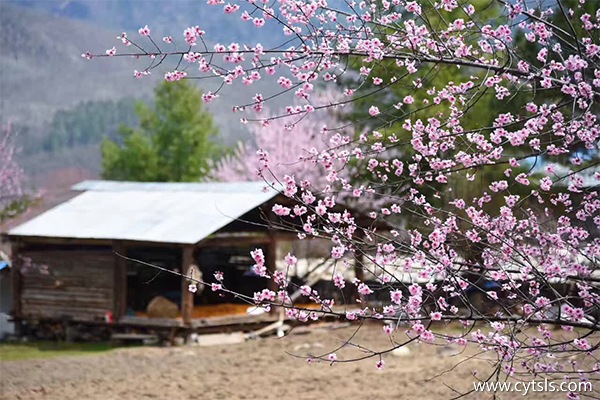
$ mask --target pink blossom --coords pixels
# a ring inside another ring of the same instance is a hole
[[[581,350],[589,350],[591,347],[587,340],[585,339],[574,339],[573,342],[574,346]]]
[[[240,9],[239,5],[235,4],[234,5],[228,4],[224,6],[224,12],[227,14],[231,14],[235,12]]]
[[[250,252],[251,256],[255,262],[259,265],[264,265],[265,261],[265,257],[263,252],[262,249],[258,248],[253,251]]]
[[[364,283],[360,283],[358,286],[358,293],[362,295],[368,295],[373,293],[373,291]]]
[[[515,179],[516,181],[523,185],[529,185],[530,183],[528,179],[526,174],[522,173],[515,177]]]
[[[118,36],[117,35],[117,39],[121,40],[121,41],[124,45],[129,46],[131,45],[131,42],[127,39],[127,35],[125,31]]]
[[[253,272],[257,275],[261,277],[267,277],[267,270],[266,266],[259,264],[255,264],[252,268]]]
[[[442,313],[440,312],[433,312],[429,314],[432,321],[440,321],[442,318]]]
[[[552,184],[552,180],[548,177],[545,177],[540,180],[540,189],[544,191],[549,191],[551,188]]]
[[[210,102],[218,97],[218,95],[214,94],[213,93],[209,91],[209,92],[203,94],[202,97],[202,98],[205,103],[209,103]]]
[[[345,281],[342,275],[338,273],[334,275],[334,284],[337,288],[342,289],[345,287]]]
[[[175,71],[165,73],[164,78],[165,80],[170,82],[174,81],[178,81],[185,78],[187,76],[187,72],[175,70]]]
[[[433,343],[435,340],[435,335],[429,330],[424,330],[420,335],[420,339],[425,342],[428,343]]]
[[[505,324],[501,322],[490,322],[490,327],[491,325],[492,329],[498,332],[502,331],[505,328]]]
[[[422,289],[417,283],[413,284],[409,287],[409,291],[412,296],[420,296],[422,293]]]
[[[310,286],[304,285],[302,286],[301,286],[300,290],[303,296],[310,296],[312,292],[312,288],[311,290]]]
[[[420,322],[415,322],[412,326],[412,330],[418,335],[422,334],[425,330],[425,329],[424,325]]]
[[[290,89],[292,86],[292,81],[289,79],[284,77],[280,77],[277,82],[284,88],[286,89]]]
[[[272,208],[272,210],[276,215],[281,216],[286,216],[290,214],[291,210],[290,208],[282,206],[278,204],[275,204]]]
[[[289,253],[285,256],[285,261],[288,266],[292,266],[296,264],[298,260],[297,259],[296,257]]]
[[[403,297],[402,292],[399,290],[395,290],[390,292],[391,300],[394,303],[400,305]]]
[[[145,25],[145,26],[139,29],[138,32],[141,36],[150,36],[150,28],[149,30],[148,25]]]
[[[336,246],[332,248],[331,252],[331,256],[335,259],[339,259],[343,257],[346,250],[344,246]]]
[[[259,304],[266,301],[271,302],[275,301],[276,297],[276,293],[268,289],[264,289],[260,292],[255,292],[254,295],[254,300],[256,304]]]
[[[406,3],[406,11],[413,13],[417,15],[420,15],[422,11],[420,6],[416,3],[418,2],[411,1]]]

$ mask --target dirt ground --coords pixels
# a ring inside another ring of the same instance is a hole
[[[190,346],[121,348],[99,355],[64,357],[53,359],[0,362],[0,399],[93,400],[166,399],[445,399],[458,395],[451,388],[462,392],[472,387],[474,369],[480,375],[489,368],[490,358],[482,357],[463,362],[472,352],[461,352],[448,346],[432,346],[414,343],[409,346],[410,353],[399,355],[389,354],[385,356],[385,369],[376,370],[377,358],[351,363],[306,362],[306,356],[326,354],[343,344],[355,331],[356,327],[332,329],[332,324],[295,331],[283,339],[273,337],[248,341],[243,343],[205,347]],[[363,326],[356,336],[356,342],[375,350],[389,348],[390,342],[379,325]],[[336,351],[338,358],[343,360],[365,354],[360,348],[348,346]],[[558,399],[566,397],[553,393],[527,395],[526,399]],[[513,393],[498,396],[507,399],[524,397]],[[491,398],[490,394],[479,394],[467,398]]]

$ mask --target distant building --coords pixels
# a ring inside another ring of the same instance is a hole
[[[195,295],[188,290],[189,282],[180,276],[129,260],[122,256],[176,272],[186,272],[191,265],[197,265],[205,282],[216,283],[214,272],[225,272],[225,286],[230,290],[252,297],[254,292],[267,287],[268,282],[252,273],[253,261],[249,253],[255,248],[262,248],[265,254],[267,269],[275,269],[276,239],[283,237],[270,228],[265,218],[279,194],[276,190],[264,190],[265,182],[215,183],[141,183],[98,181],[85,181],[74,186],[74,190],[82,193],[12,229],[6,235],[12,245],[14,303],[11,307],[17,320],[78,321],[92,323],[107,321],[123,324],[189,326],[207,324],[194,314],[194,305],[240,302],[234,295],[204,290],[201,295]],[[149,302],[160,295],[179,306],[180,318],[159,321],[144,317]]]

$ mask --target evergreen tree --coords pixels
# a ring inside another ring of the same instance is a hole
[[[103,178],[117,180],[171,182],[187,182],[201,180],[209,175],[211,162],[220,159],[223,149],[213,141],[218,133],[211,114],[204,110],[200,92],[191,84],[186,81],[161,83],[155,90],[155,101],[152,107],[140,102],[135,107],[140,122],[139,129],[121,125],[119,132],[120,139],[116,141],[105,139],[102,145],[103,167]]]

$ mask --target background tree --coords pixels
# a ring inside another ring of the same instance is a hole
[[[331,147],[344,131],[343,123],[339,120],[338,115],[342,108],[331,109],[327,107],[340,99],[331,88],[320,90],[313,98],[313,104],[322,107],[320,111],[299,117],[294,111],[303,108],[298,101],[295,106],[288,108],[287,116],[283,110],[265,110],[264,112],[276,117],[264,124],[249,124],[250,139],[239,143],[235,151],[225,157],[216,165],[215,178],[224,181],[250,180],[265,179],[274,182],[285,174],[290,174],[309,180],[318,187],[325,186],[328,180],[324,169],[317,162],[305,162],[314,156]],[[269,158],[269,167],[265,168],[257,156],[257,151]],[[347,177],[351,174],[349,169],[344,169],[344,164],[339,163],[338,167],[343,175]]]
[[[116,180],[173,182],[189,182],[202,180],[211,174],[210,165],[221,157],[223,150],[215,141],[218,133],[210,113],[205,110],[200,93],[189,81],[180,81],[171,84],[164,82],[156,88],[154,103],[151,107],[139,101],[136,106],[136,112],[139,119],[139,127],[135,128],[123,126],[119,129],[119,140],[105,139],[102,145],[103,167],[102,178]]]
[[[15,159],[17,151],[14,142],[14,138],[10,125],[1,127],[0,136],[0,223],[7,219],[15,216],[25,210],[35,199],[27,193],[24,187],[24,172]]]
[[[274,117],[264,124],[250,124],[249,129],[251,136],[249,141],[241,142],[233,153],[226,156],[216,165],[213,177],[219,180],[233,182],[243,180],[253,181],[259,179],[265,180],[272,185],[277,185],[285,174],[291,175],[310,183],[311,187],[317,192],[331,183],[341,180],[347,185],[357,184],[368,190],[370,182],[361,166],[346,160],[331,160],[334,167],[328,171],[313,157],[340,145],[346,137],[353,136],[355,127],[346,120],[350,112],[351,105],[343,105],[331,106],[341,100],[340,96],[330,85],[315,92],[311,100],[311,107],[316,107],[317,111],[301,116],[297,115],[297,111],[303,109],[299,102],[294,106],[288,107],[286,112],[264,111]],[[337,203],[356,210],[371,211],[386,204],[386,197],[369,195],[356,196],[353,192],[342,189],[336,192]]]
[[[483,81],[490,75],[488,71],[472,68],[462,68],[452,63],[430,63],[421,65],[410,73],[392,58],[365,65],[364,57],[350,56],[347,61],[349,68],[358,73],[341,75],[337,82],[342,87],[354,87],[352,112],[347,116],[362,133],[366,129],[374,129],[384,137],[394,136],[395,142],[387,146],[385,152],[378,155],[378,160],[384,167],[394,160],[407,164],[414,163],[414,157],[421,157],[411,144],[413,133],[409,130],[403,129],[401,125],[418,121],[443,120],[449,116],[450,110],[445,101],[431,101],[431,95],[424,89],[453,87],[454,91],[470,81]],[[458,29],[465,29],[460,25],[469,23],[481,26],[508,20],[501,14],[502,4],[483,0],[475,0],[468,3],[473,10],[466,23],[467,14],[463,8],[457,7],[443,13],[438,12],[434,4],[428,3],[419,4],[420,13],[404,15],[405,26],[412,28],[419,26],[425,27],[431,32],[452,32]],[[504,179],[502,170],[493,165],[480,165],[476,170],[457,172],[448,177],[449,182],[439,182],[434,179],[416,184],[429,203],[442,208],[449,207],[449,202],[462,198],[472,198],[494,182]],[[497,114],[521,109],[524,104],[521,96],[513,95],[499,100],[494,90],[488,88],[477,92],[475,96],[463,96],[460,111],[455,113],[460,119],[462,130],[477,131],[487,136]],[[388,176],[388,180],[379,184],[372,182],[380,196],[385,197],[394,187],[394,198],[400,194],[399,189],[406,193],[415,187],[414,182],[404,176]],[[368,25],[376,36],[385,40],[385,45],[392,46],[394,40],[398,40],[398,30],[375,22]],[[378,168],[371,172],[366,164],[368,160],[354,161],[357,169],[365,174],[355,181],[376,178],[381,173]],[[462,137],[457,137],[454,147],[468,152],[472,144]],[[423,219],[413,215],[405,221],[410,227],[423,226]],[[486,205],[486,213],[499,210],[498,200],[494,199]],[[478,36],[464,37],[465,46],[478,46]],[[369,113],[369,109],[372,105],[382,112],[373,118]],[[422,165],[420,169],[422,175],[435,172]],[[378,142],[379,138],[366,137],[370,143]],[[496,62],[506,63],[499,52]],[[524,195],[528,189],[518,188],[519,194]],[[515,156],[521,151],[517,148],[512,148]],[[427,145],[428,139],[424,137],[423,144]],[[490,113],[491,108],[497,112]]]

